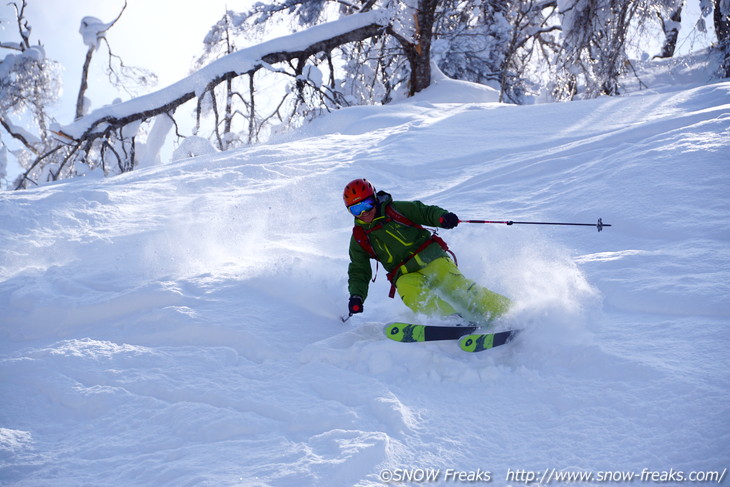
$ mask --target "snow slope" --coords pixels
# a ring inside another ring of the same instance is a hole
[[[429,485],[466,484],[446,475],[447,468],[472,475],[473,484],[519,485],[554,472],[723,472],[730,457],[730,329],[730,196],[730,82],[689,86],[625,97],[522,107],[497,104],[491,90],[444,79],[414,99],[384,107],[355,107],[334,112],[288,140],[141,170],[105,180],[79,179],[0,196],[0,484],[26,486],[373,486],[425,474],[438,475]],[[501,326],[522,326],[526,331],[512,345],[480,354],[462,353],[454,343],[402,344],[388,341],[380,332],[385,321],[422,319],[388,296],[382,269],[362,313],[342,324],[338,317],[346,312],[346,265],[351,221],[341,203],[341,188],[354,177],[366,177],[398,199],[418,199],[448,208],[464,219],[595,222],[598,217],[613,225],[600,233],[589,227],[466,225],[441,233],[457,253],[464,274],[514,299],[514,310]]]

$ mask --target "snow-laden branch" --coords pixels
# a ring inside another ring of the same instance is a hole
[[[338,20],[316,26],[301,32],[282,37],[231,53],[213,62],[196,72],[164,89],[117,104],[100,108],[68,125],[62,127],[56,132],[73,140],[92,139],[102,136],[110,129],[120,127],[141,120],[149,119],[157,115],[170,112],[180,105],[210,90],[221,82],[241,75],[253,73],[263,66],[289,60],[308,57],[319,52],[327,51],[346,43],[362,40],[380,33],[389,22],[389,16],[382,11],[371,11],[348,16]]]

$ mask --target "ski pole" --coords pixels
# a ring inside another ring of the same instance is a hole
[[[589,226],[597,228],[598,232],[602,231],[603,227],[608,227],[613,225],[603,223],[601,218],[599,218],[596,224],[582,223],[573,223],[551,222],[531,222],[509,221],[500,221],[478,220],[459,220],[459,223],[471,223],[494,224],[504,224],[508,225],[519,224],[542,225],[552,225],[575,226]]]

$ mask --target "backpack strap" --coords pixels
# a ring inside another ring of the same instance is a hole
[[[353,236],[357,243],[368,253],[370,258],[376,260],[376,270],[371,281],[375,283],[379,266],[379,262],[370,242],[368,235],[369,231],[367,231],[362,227],[355,225],[353,228]]]
[[[418,228],[423,230],[423,226],[412,221],[403,215],[393,208],[394,207],[390,204],[385,207],[386,220],[391,219],[401,224]]]
[[[455,264],[458,264],[456,256],[449,248],[446,242],[436,233],[433,231],[431,236],[422,247],[417,250],[411,257],[411,258],[423,250],[429,245],[434,242],[438,244],[442,249],[453,257]],[[386,208],[386,213],[394,220],[402,224],[419,228],[424,229],[423,225],[416,224],[403,215],[398,212],[389,204]],[[403,263],[401,265],[405,264],[410,258]]]
[[[371,244],[369,239],[368,232],[362,226],[355,225],[353,228],[353,236],[357,243],[369,254],[370,258],[377,260],[377,257]]]

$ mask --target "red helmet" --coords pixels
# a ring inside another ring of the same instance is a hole
[[[344,190],[343,197],[345,205],[348,207],[361,201],[367,198],[375,195],[376,191],[373,185],[367,180],[362,178],[360,179],[356,179],[347,184]]]

